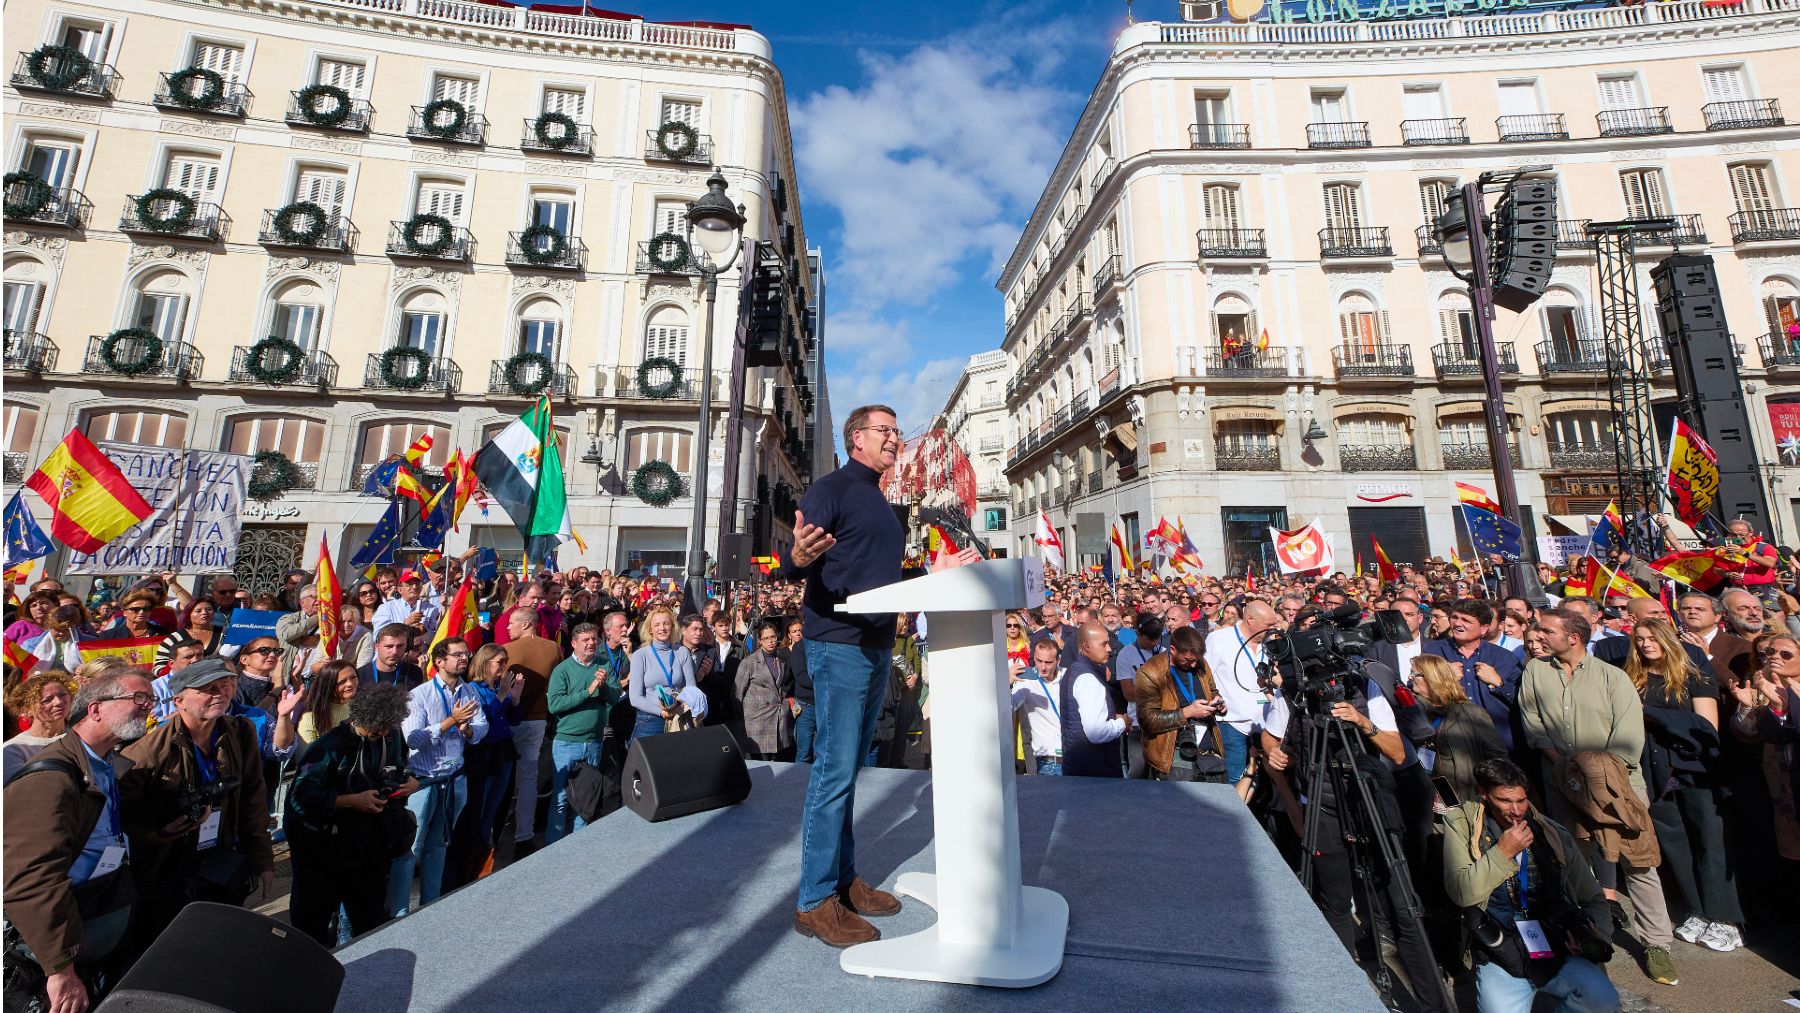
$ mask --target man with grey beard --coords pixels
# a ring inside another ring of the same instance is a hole
[[[138,669],[126,669],[98,677],[80,688],[70,707],[70,731],[46,747],[16,773],[4,788],[4,842],[5,918],[15,927],[46,977],[47,1008],[54,1013],[84,1013],[90,1001],[83,975],[107,960],[121,941],[131,913],[129,904],[84,922],[75,897],[75,887],[131,874],[115,765],[129,768],[130,762],[115,754],[119,746],[142,737],[155,700],[147,673]]]

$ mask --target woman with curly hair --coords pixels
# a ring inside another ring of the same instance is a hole
[[[27,762],[40,750],[54,741],[66,731],[72,695],[66,672],[51,672],[35,675],[23,681],[8,696],[7,705],[12,712],[29,718],[30,724],[26,731],[6,741],[0,765],[0,776],[10,776],[13,770]]]

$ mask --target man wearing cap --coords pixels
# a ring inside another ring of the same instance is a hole
[[[373,619],[373,629],[380,630],[390,624],[398,623],[408,625],[428,636],[435,631],[442,615],[442,608],[422,598],[423,577],[418,570],[409,568],[399,576],[398,596],[383,603],[377,610]]]
[[[132,931],[139,945],[148,945],[189,901],[204,900],[240,905],[258,878],[265,898],[273,891],[274,863],[267,808],[267,791],[257,733],[249,720],[229,714],[237,682],[223,659],[211,658],[187,666],[169,677],[176,714],[123,751],[134,767],[121,776],[120,788],[140,900]],[[218,795],[214,802],[191,810],[183,798],[208,789]]]

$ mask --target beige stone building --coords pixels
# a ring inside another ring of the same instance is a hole
[[[15,60],[4,94],[7,166],[43,181],[8,176],[5,255],[7,483],[12,484],[73,426],[93,437],[207,450],[280,450],[299,467],[304,486],[254,510],[239,565],[254,581],[311,556],[322,533],[344,554],[356,549],[381,506],[356,494],[368,469],[430,432],[432,471],[457,447],[471,454],[543,389],[556,404],[574,524],[590,548],[564,547],[561,563],[619,567],[684,563],[692,490],[658,508],[629,491],[637,468],[659,459],[687,477],[699,452],[711,455],[709,531],[718,523],[728,380],[745,258],[721,275],[712,362],[702,362],[703,283],[683,215],[716,165],[745,211],[769,290],[759,304],[780,348],[748,371],[736,514],[768,552],[790,537],[781,510],[810,478],[820,433],[832,427],[813,391],[822,379],[809,263],[782,79],[766,40],[745,26],[659,23],[592,10],[439,0],[126,0],[105,4],[26,0],[6,5],[5,32]],[[493,544],[516,560],[519,537],[499,509],[449,542]],[[713,416],[699,433],[699,377],[714,375]],[[665,369],[639,367],[664,358],[680,365],[679,383]]]
[[[1012,553],[1009,518],[1010,499],[1005,470],[1009,426],[1004,393],[1010,376],[1010,363],[1003,351],[995,350],[971,355],[933,426],[941,426],[970,462],[976,477],[976,509],[970,519],[974,535],[989,542],[999,556]]]
[[[1781,457],[1800,395],[1800,349],[1786,331],[1800,313],[1800,132],[1783,103],[1800,92],[1800,2],[1753,0],[1725,7],[1685,1],[1599,8],[1485,12],[1344,22],[1140,23],[1125,29],[998,284],[1005,300],[1011,427],[1006,469],[1013,495],[1014,545],[1028,551],[1036,509],[1046,505],[1072,547],[1076,513],[1103,513],[1137,539],[1162,516],[1181,519],[1211,567],[1263,564],[1268,527],[1322,519],[1346,565],[1374,532],[1397,561],[1456,549],[1454,481],[1492,485],[1467,291],[1442,263],[1430,228],[1451,188],[1487,170],[1548,164],[1559,185],[1558,260],[1547,296],[1520,314],[1502,310],[1496,322],[1521,493],[1532,531],[1548,534],[1547,514],[1577,523],[1611,499],[1612,425],[1593,256],[1584,222],[1674,215],[1679,231],[1638,251],[1645,307],[1654,307],[1647,270],[1673,246],[1714,257],[1779,539],[1800,540],[1800,439]],[[1674,395],[1666,360],[1657,368],[1657,419],[1666,418]],[[1665,358],[1652,311],[1643,328],[1655,356]]]

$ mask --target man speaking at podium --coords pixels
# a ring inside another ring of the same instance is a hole
[[[802,828],[802,864],[797,902],[796,931],[840,948],[878,939],[881,933],[864,917],[892,915],[901,909],[897,897],[874,888],[855,874],[852,830],[856,773],[871,748],[889,677],[896,615],[839,613],[836,608],[853,594],[897,582],[901,576],[905,531],[879,486],[882,475],[894,466],[904,441],[893,408],[870,404],[851,411],[842,434],[849,462],[809,486],[796,513],[788,567],[806,580],[802,609],[805,658],[813,680],[818,729]],[[979,558],[970,548],[955,560],[957,564]]]

